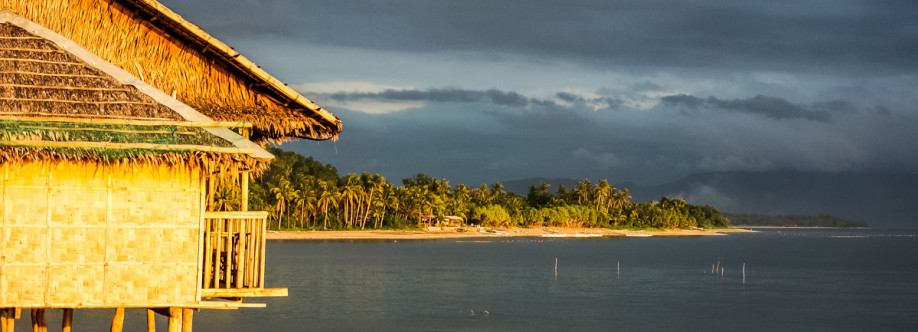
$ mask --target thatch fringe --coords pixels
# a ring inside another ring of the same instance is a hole
[[[140,149],[110,150],[106,149],[78,148],[48,148],[34,147],[0,146],[0,164],[30,162],[58,162],[91,163],[123,167],[130,167],[142,165],[147,166],[189,167],[200,168],[211,174],[230,175],[245,171],[251,171],[259,175],[267,167],[266,163],[244,155],[195,151],[155,151]]]
[[[26,18],[61,34],[99,56],[159,89],[196,108],[203,113],[214,118],[235,121],[243,120],[256,122],[254,135],[268,140],[283,140],[285,136],[319,139],[328,139],[336,137],[341,128],[339,119],[329,120],[325,111],[301,108],[294,102],[280,97],[264,86],[265,82],[256,80],[245,74],[209,49],[191,41],[193,36],[183,36],[180,31],[163,32],[174,27],[157,26],[141,15],[151,15],[141,10],[138,1],[116,0],[49,1],[5,0],[4,5]],[[247,118],[232,118],[224,112],[228,110],[257,110],[261,115],[258,120]],[[277,120],[262,123],[270,117]],[[204,108],[204,106],[219,105],[215,108]],[[172,18],[158,17],[163,21]]]

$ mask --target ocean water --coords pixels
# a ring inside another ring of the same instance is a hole
[[[263,299],[268,308],[227,311],[206,310],[194,315],[195,331],[687,331],[918,331],[918,231],[781,229],[725,236],[673,238],[609,238],[595,239],[499,238],[399,241],[269,241],[267,286],[289,288],[290,297]],[[81,318],[79,310],[73,326],[96,325],[112,318],[108,311],[97,311]],[[128,310],[127,330],[144,330],[145,312]],[[712,273],[712,265],[723,268],[723,273]],[[160,317],[159,328],[164,331],[166,320]]]

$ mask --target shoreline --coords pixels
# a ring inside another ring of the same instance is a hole
[[[870,227],[842,227],[820,226],[748,226],[740,225],[733,227],[740,229],[748,229],[752,230],[757,229],[842,229],[865,230],[869,230],[874,228]]]
[[[552,234],[550,238],[586,238],[609,237],[625,237],[634,236],[638,237],[659,236],[667,237],[682,236],[722,236],[732,233],[742,233],[757,232],[753,230],[735,228],[704,230],[673,230],[651,231],[615,230],[600,228],[593,229],[552,227],[540,228],[493,229],[494,232],[479,232],[479,229],[470,227],[465,231],[458,231],[458,228],[433,228],[429,230],[406,231],[402,230],[363,230],[341,231],[268,231],[265,239],[272,240],[364,240],[368,239],[387,240],[438,239],[487,238],[541,237],[545,234]]]

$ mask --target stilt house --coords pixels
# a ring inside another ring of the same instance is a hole
[[[223,44],[154,0],[0,0],[0,275],[0,311],[2,331],[11,331],[22,309],[30,309],[34,328],[42,331],[44,309],[64,309],[64,331],[68,330],[74,308],[117,308],[112,330],[119,330],[124,308],[148,308],[150,323],[155,311],[169,316],[170,330],[191,329],[191,313],[200,309],[260,306],[242,301],[244,297],[286,296],[286,289],[265,289],[264,265],[266,212],[246,211],[248,175],[263,170],[272,157],[261,144],[302,138],[321,140],[335,138],[341,129],[340,121]],[[215,211],[214,194],[219,185],[237,183],[242,201],[239,211]]]

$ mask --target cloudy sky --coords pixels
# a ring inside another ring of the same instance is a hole
[[[782,0],[760,1],[710,0],[574,0],[556,1],[534,0],[322,0],[160,0],[164,4],[238,50],[271,73],[340,117],[345,127],[339,142],[293,142],[281,146],[335,165],[342,172],[378,172],[394,182],[418,172],[468,185],[534,177],[608,179],[613,182],[663,183],[697,172],[790,170],[827,171],[918,172],[918,2],[911,0]]]

